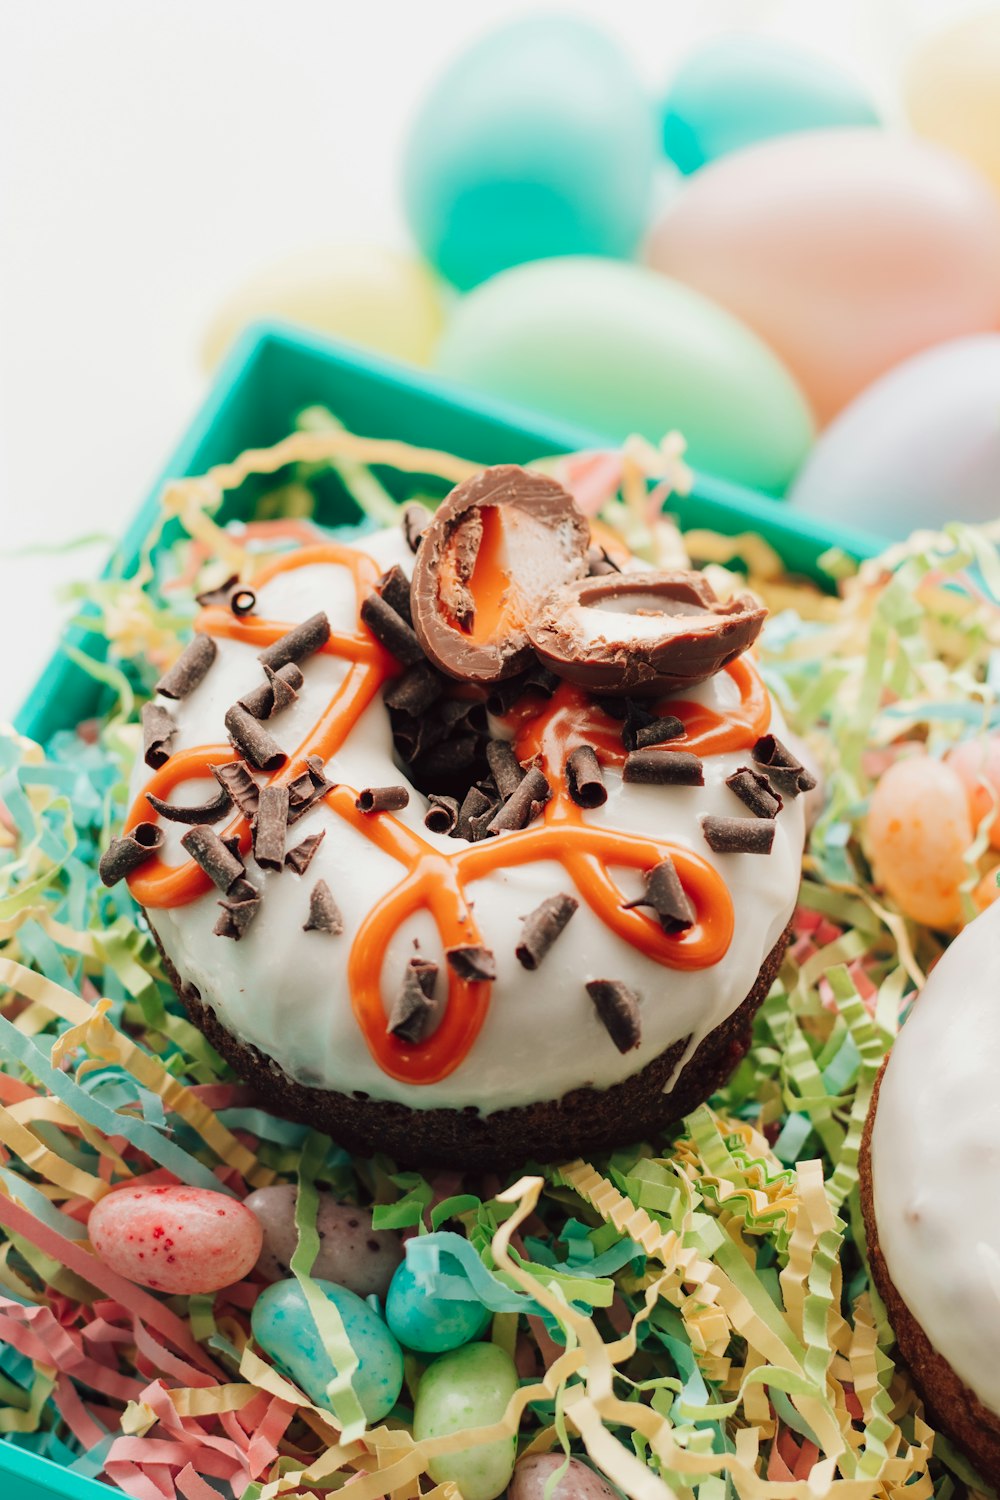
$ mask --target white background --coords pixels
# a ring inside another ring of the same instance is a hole
[[[0,720],[12,716],[49,653],[59,622],[58,584],[96,571],[104,554],[100,546],[65,557],[25,555],[22,549],[94,532],[119,533],[195,405],[206,380],[197,363],[200,338],[217,305],[247,275],[276,256],[320,241],[407,243],[396,192],[397,156],[412,111],[440,67],[486,27],[539,6],[507,0],[5,0],[0,9]],[[866,76],[891,119],[898,107],[896,87],[905,55],[923,32],[979,5],[951,0],[591,0],[561,7],[603,22],[627,47],[652,90],[660,90],[685,51],[702,37],[734,27],[766,31],[805,42]]]

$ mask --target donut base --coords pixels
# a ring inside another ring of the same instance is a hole
[[[893,1283],[879,1243],[875,1216],[871,1159],[871,1140],[881,1084],[885,1070],[885,1063],[877,1077],[860,1148],[859,1163],[860,1198],[866,1234],[868,1260],[873,1279],[886,1307],[899,1350],[907,1365],[933,1424],[963,1451],[989,1485],[1000,1488],[1000,1417],[990,1411],[961,1379],[947,1360],[937,1351]]]
[[[790,937],[789,925],[766,958],[753,987],[738,1008],[702,1041],[669,1094],[663,1091],[685,1051],[686,1039],[674,1044],[631,1077],[604,1090],[582,1087],[561,1097],[481,1115],[476,1107],[417,1109],[364,1095],[308,1088],[289,1077],[273,1060],[229,1031],[193,986],[185,986],[161,946],[165,969],[189,1017],[217,1051],[277,1114],[315,1127],[358,1155],[386,1154],[401,1164],[477,1171],[510,1169],[531,1160],[541,1163],[567,1160],[583,1154],[602,1153],[655,1135],[700,1105],[727,1080],[750,1046],[752,1020],[777,975]]]

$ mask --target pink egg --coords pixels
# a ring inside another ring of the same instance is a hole
[[[971,818],[976,828],[993,809],[996,813],[989,830],[989,841],[993,848],[1000,848],[1000,737],[993,736],[985,740],[973,740],[962,743],[946,757],[947,764],[958,776],[966,790]]]
[[[88,1220],[88,1233],[95,1251],[110,1268],[130,1281],[167,1293],[192,1295],[212,1292],[241,1280],[251,1271],[262,1249],[262,1230],[256,1216],[235,1199],[220,1192],[186,1186],[143,1186],[141,1182],[114,1190],[95,1205]]]
[[[667,206],[650,237],[646,254],[652,267],[696,289],[737,315],[776,351],[800,383],[822,423],[890,367],[937,342],[994,329],[1000,319],[1000,205],[985,178],[964,160],[933,144],[886,130],[843,128],[789,135],[731,153],[697,172]]]
[[[974,838],[965,788],[954,769],[920,753],[896,762],[884,772],[872,795],[867,822],[867,846],[877,880],[905,915],[933,927],[948,929],[958,926],[963,916],[959,887],[968,874],[963,856]]]

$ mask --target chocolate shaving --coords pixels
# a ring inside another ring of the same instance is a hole
[[[234,857],[242,862],[241,839],[239,834],[222,834],[221,839],[224,846]]]
[[[163,831],[151,822],[141,822],[122,837],[113,838],[101,858],[99,865],[99,874],[103,884],[110,888],[158,853],[164,842]]]
[[[720,854],[736,853],[769,854],[772,848],[776,825],[772,819],[755,818],[733,818],[713,816],[704,816],[701,820],[705,840],[713,851]]]
[[[260,789],[241,760],[221,765],[211,765],[209,769],[227,792],[238,809],[247,820],[252,820],[257,811]]]
[[[216,795],[200,805],[188,806],[180,806],[169,803],[151,793],[146,792],[146,799],[157,813],[168,821],[190,824],[213,824],[223,817],[232,805],[232,798],[224,785]]]
[[[594,750],[590,745],[581,745],[568,756],[565,770],[567,785],[572,800],[578,805],[585,808],[595,808],[607,802],[607,793],[601,768]]]
[[[277,871],[283,870],[285,857],[285,842],[289,804],[288,786],[270,784],[261,789],[257,814],[252,827],[254,857],[260,867]]]
[[[415,955],[409,960],[398,997],[394,1003],[388,1019],[387,1032],[414,1046],[425,1040],[440,1009],[433,998],[438,972],[438,965]]]
[[[388,685],[383,694],[383,700],[388,708],[416,717],[422,714],[441,697],[444,687],[444,679],[425,661],[420,661],[408,668],[403,674]]]
[[[232,573],[223,583],[212,589],[202,592],[195,596],[197,603],[204,607],[217,605],[224,607],[229,607],[231,593],[240,585],[238,575]]]
[[[480,945],[459,945],[446,949],[445,955],[448,963],[459,979],[468,982],[493,982],[496,978],[496,966],[494,953]]]
[[[233,590],[229,598],[229,606],[234,615],[242,617],[252,612],[256,605],[256,596],[253,590],[246,586],[240,586]]]
[[[158,769],[166,763],[170,754],[169,746],[176,734],[176,727],[168,711],[160,705],[150,702],[143,705],[141,718],[143,735],[143,753],[145,763],[153,769]]]
[[[268,680],[237,701],[256,720],[269,719],[289,706],[297,699],[298,691],[303,685],[304,677],[300,669],[293,661],[276,671],[265,665],[264,670]]]
[[[355,804],[358,810],[366,814],[388,811],[394,811],[407,807],[409,800],[409,790],[402,784],[363,789],[359,794]]]
[[[495,801],[479,788],[473,785],[468,791],[460,807],[455,832],[456,836],[472,841],[474,831],[472,826],[473,820],[480,820],[483,814],[489,811],[491,819],[497,809]]]
[[[561,893],[545,899],[523,920],[521,938],[515,950],[516,956],[524,969],[535,970],[566,926],[578,908],[579,902],[572,895]]]
[[[242,880],[237,882],[227,899],[219,903],[222,910],[213,930],[214,935],[239,941],[257,914],[261,903],[259,893],[247,882]]]
[[[446,742],[433,745],[429,750],[414,758],[414,768],[422,778],[449,778],[469,769],[476,761],[480,746],[480,737],[474,734],[460,734]]]
[[[690,928],[696,920],[696,912],[684,889],[673,863],[670,857],[666,857],[649,871],[643,872],[644,895],[624,904],[625,908],[649,907],[654,910],[664,931],[673,936]]]
[[[641,1039],[641,1028],[638,997],[630,988],[620,981],[597,979],[587,983],[586,988],[595,1006],[598,1015],[617,1049],[623,1054],[639,1046]]]
[[[690,752],[643,749],[630,752],[626,757],[623,769],[624,782],[660,785],[682,785],[699,786],[704,785],[703,767],[700,758]]]
[[[290,662],[298,663],[320,650],[329,639],[331,631],[330,623],[325,612],[318,612],[288,632],[258,655],[258,660],[265,666],[277,671]]]
[[[314,755],[307,758],[305,771],[289,783],[289,797],[290,801],[288,820],[289,825],[293,825],[320,800],[333,790],[336,784],[327,778],[321,757]]]
[[[430,804],[424,818],[424,824],[430,831],[444,835],[450,835],[456,829],[459,815],[459,804],[456,798],[447,795],[431,794],[428,799]]]
[[[490,740],[485,747],[486,759],[501,797],[506,799],[513,795],[526,775],[509,742],[501,740]]]
[[[410,502],[404,507],[401,522],[401,526],[405,540],[411,552],[415,553],[420,545],[424,535],[433,518],[432,512],[426,507],[418,502]]]
[[[228,895],[237,882],[243,878],[245,869],[242,859],[224,844],[211,827],[197,824],[182,836],[181,842],[182,846],[218,888]]]
[[[765,768],[767,778],[781,792],[793,797],[816,788],[816,780],[778,738],[771,733],[757,740],[751,752],[755,762]]]
[[[340,935],[343,931],[343,918],[326,881],[319,879],[310,894],[309,915],[303,927],[304,932],[315,931],[333,935]]]
[[[391,568],[378,580],[376,587],[382,598],[406,623],[412,626],[412,620],[410,596],[410,582],[400,565],[396,564]]]
[[[384,598],[375,592],[367,596],[361,605],[360,614],[362,620],[375,638],[398,660],[405,665],[413,665],[424,659],[424,652],[412,628],[403,617],[398,614]]]
[[[168,698],[176,700],[184,698],[196,688],[206,675],[217,657],[217,644],[211,636],[198,633],[192,640],[172,667],[157,682],[155,691]]]
[[[624,726],[622,737],[625,748],[631,751],[648,748],[670,741],[684,735],[685,728],[681,720],[673,716],[667,716],[650,719],[647,723],[637,724],[630,717]]]
[[[523,829],[536,817],[551,795],[551,787],[543,772],[534,766],[526,774],[516,790],[502,805],[489,824],[487,831],[491,833]]]
[[[326,829],[309,835],[285,854],[284,861],[285,866],[293,870],[296,874],[301,875],[305,873],[324,838]]]
[[[588,576],[599,577],[620,573],[621,569],[614,561],[605,548],[598,546],[591,546],[586,555],[586,559],[588,567]]]
[[[259,770],[274,771],[285,763],[287,756],[270,733],[250,714],[237,703],[226,711],[224,722],[232,742],[241,755]]]
[[[768,779],[747,767],[740,767],[726,779],[726,784],[753,814],[756,818],[775,818],[783,806],[782,797],[776,792]]]

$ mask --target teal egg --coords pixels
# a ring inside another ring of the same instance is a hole
[[[604,32],[580,20],[556,16],[519,20],[489,34],[458,58],[427,98],[415,121],[403,159],[404,206],[415,238],[429,260],[453,284],[465,290],[510,265],[554,255],[586,253],[616,257],[631,255],[647,222],[658,148],[655,112],[628,59]]]
[[[434,1436],[474,1430],[500,1420],[519,1382],[514,1363],[504,1351],[492,1343],[474,1343],[436,1358],[424,1373],[418,1389],[414,1409],[413,1435],[418,1442]],[[516,1454],[516,1437],[461,1448],[460,1452],[431,1460],[427,1469],[438,1485],[452,1480],[459,1488],[464,1500],[496,1500],[510,1481]]]
[[[685,61],[668,88],[663,109],[663,144],[667,155],[685,175],[712,160],[757,141],[782,134],[828,127],[879,124],[877,112],[868,92],[851,74],[819,55],[762,35],[727,35],[704,46]]]
[[[581,257],[550,260],[508,270],[462,299],[438,348],[435,365],[442,373],[479,390],[567,420],[607,439],[620,440],[637,431],[656,443],[671,429],[679,429],[688,441],[688,460],[703,471],[779,493],[805,457],[812,438],[812,420],[806,401],[784,365],[748,327],[698,292],[639,266]]]
[[[252,1311],[251,1323],[254,1339],[276,1364],[318,1406],[327,1406],[326,1387],[337,1371],[322,1344],[298,1281],[289,1279],[271,1285],[261,1292]],[[360,1362],[352,1383],[368,1423],[377,1422],[389,1414],[398,1399],[403,1383],[403,1356],[395,1338],[371,1306],[354,1293],[331,1282],[319,1280],[315,1283],[339,1311],[346,1334]]]
[[[491,1314],[478,1300],[454,1300],[435,1295],[424,1288],[404,1261],[395,1272],[386,1299],[386,1320],[391,1331],[403,1347],[423,1353],[439,1353],[456,1349],[481,1336],[490,1322]],[[454,1257],[442,1255],[442,1270],[451,1276],[462,1276],[461,1267]]]

